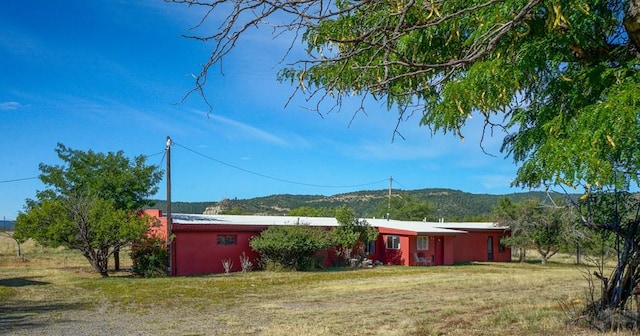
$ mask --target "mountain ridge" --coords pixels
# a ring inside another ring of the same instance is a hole
[[[341,193],[329,196],[323,195],[309,195],[277,194],[245,199],[226,199],[219,201],[189,202],[172,202],[172,213],[220,213],[274,215],[286,215],[288,211],[301,207],[320,208],[334,208],[345,205],[353,209],[362,217],[370,217],[381,206],[386,204],[389,194],[388,188],[379,190],[365,190],[346,193]],[[408,194],[431,203],[434,209],[431,220],[444,219],[448,221],[472,221],[491,220],[491,212],[499,199],[506,196],[516,202],[524,199],[535,198],[543,201],[548,198],[548,193],[540,191],[533,191],[505,194],[476,194],[453,189],[439,188],[425,188],[413,190],[392,190],[392,197],[401,194]],[[153,200],[156,205],[152,207],[166,211],[166,202],[162,200]]]

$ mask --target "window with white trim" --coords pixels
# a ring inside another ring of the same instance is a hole
[[[389,249],[400,249],[400,237],[396,235],[390,235],[386,237],[386,248]]]
[[[417,249],[420,250],[428,250],[429,248],[429,237],[427,236],[418,236],[417,239]]]

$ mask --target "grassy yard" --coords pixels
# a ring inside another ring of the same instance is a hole
[[[570,258],[559,258],[547,265],[532,263],[485,263],[440,267],[406,267],[384,266],[371,269],[281,273],[259,272],[225,275],[147,279],[132,278],[126,273],[119,273],[102,280],[76,252],[59,249],[45,249],[28,242],[23,248],[27,262],[14,257],[15,247],[10,239],[0,238],[0,330],[26,334],[53,330],[70,335],[77,327],[86,334],[89,326],[96,328],[95,334],[110,334],[243,335],[563,335],[592,335],[597,333],[566,323],[568,316],[562,307],[581,306],[587,291],[586,268],[572,265]],[[130,261],[122,260],[125,267]]]

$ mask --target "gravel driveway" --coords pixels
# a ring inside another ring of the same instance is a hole
[[[98,335],[221,335],[225,333],[215,326],[213,320],[206,318],[207,314],[198,313],[194,314],[172,310],[157,309],[151,310],[147,309],[142,313],[105,305],[98,307],[85,307],[51,304],[35,304],[27,302],[21,302],[10,305],[0,305],[0,335],[54,335],[75,336]]]

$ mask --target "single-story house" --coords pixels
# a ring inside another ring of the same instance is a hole
[[[500,243],[500,238],[510,236],[510,229],[487,222],[445,222],[405,221],[381,219],[366,219],[367,223],[379,231],[377,240],[366,245],[365,250],[371,260],[387,264],[411,266],[426,261],[432,265],[449,265],[466,262],[482,261],[511,262],[511,250]],[[172,275],[198,275],[224,272],[223,260],[231,260],[233,264],[232,271],[239,271],[241,267],[239,258],[243,255],[254,261],[260,256],[250,248],[250,240],[269,227],[275,225],[295,225],[302,224],[326,228],[331,228],[340,225],[335,218],[321,217],[265,216],[177,214],[172,214],[171,269]],[[166,219],[160,210],[145,210],[147,214],[158,218],[162,226],[156,229],[162,236],[166,237]]]

